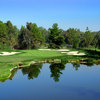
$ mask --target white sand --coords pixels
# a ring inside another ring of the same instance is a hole
[[[60,52],[63,53],[68,53],[66,52]]]
[[[66,53],[68,55],[73,55],[80,56],[87,55],[84,53],[79,53],[79,51],[76,51],[66,52],[70,50],[66,49],[61,49],[55,50],[57,49],[39,49],[37,50],[42,50],[55,51],[61,51],[61,53]]]
[[[20,53],[21,52],[1,52],[4,54],[0,54],[1,56],[12,55]]]
[[[67,49],[57,49],[59,50],[53,49],[37,49],[39,50],[43,50],[54,51],[70,51]]]
[[[71,51],[73,52],[68,52],[67,55],[73,55],[82,56],[87,54],[84,53],[78,53],[78,51]]]
[[[67,49],[58,49],[60,50],[56,50],[59,51],[70,51]]]

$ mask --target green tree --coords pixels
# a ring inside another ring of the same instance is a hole
[[[78,48],[79,47],[80,39],[80,30],[72,28],[71,28],[67,30],[68,34],[65,36],[67,36],[67,40],[70,45],[72,45],[73,48]]]
[[[92,44],[95,48],[95,51],[98,46],[98,35],[96,34],[93,38]]]
[[[7,33],[9,45],[11,48],[12,50],[17,43],[17,40],[19,31],[15,25],[14,27],[10,21],[7,21],[6,25],[7,27]]]
[[[93,42],[96,50],[97,47],[100,47],[100,30],[99,33],[98,31],[94,37]]]
[[[43,38],[39,28],[38,27],[35,23],[27,23],[27,25],[26,25],[28,30],[31,32],[33,41],[32,42],[32,48],[39,48],[39,47],[41,44],[43,40]]]
[[[7,43],[7,37],[8,39],[6,32],[7,34],[7,28],[5,24],[1,21],[0,22],[0,49],[4,49],[4,47]]]
[[[31,40],[32,37],[31,32],[29,30],[22,26],[20,32],[19,37],[18,35],[18,40],[19,48],[22,49],[31,49],[32,45],[32,38]]]
[[[53,24],[52,28],[49,28],[49,40],[50,48],[60,48],[60,47],[64,42],[65,38],[61,35],[61,31],[58,27],[58,24],[54,23],[56,24]]]
[[[48,32],[45,28],[41,27],[39,27],[39,32],[40,30],[42,37],[41,35],[42,40],[41,38],[42,42],[43,43],[48,43]]]
[[[56,36],[55,39],[55,43],[56,45],[61,46],[64,42],[65,39],[64,36],[58,35],[60,36]]]
[[[84,41],[83,39],[84,43],[84,47],[89,47],[91,44],[93,40],[93,36],[89,30],[87,26],[86,31],[84,35]]]

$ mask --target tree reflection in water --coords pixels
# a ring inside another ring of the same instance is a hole
[[[77,71],[80,66],[80,64],[78,63],[74,63],[72,64],[76,71]]]
[[[58,82],[61,74],[63,74],[61,71],[65,69],[65,64],[61,63],[54,63],[50,65],[51,77],[53,77],[54,81],[57,82]]]
[[[30,66],[22,68],[21,70],[22,70],[23,75],[27,75],[26,74],[28,75],[28,79],[33,79],[38,77],[40,73],[43,66],[43,65],[39,63],[37,64],[31,64]],[[65,67],[66,63],[62,61],[61,63],[51,63],[49,67],[50,69],[51,75],[49,76],[53,78],[55,82],[58,82],[60,78],[60,77],[62,73],[63,75],[62,70],[65,70]],[[87,67],[92,67],[94,64],[92,60],[88,60],[84,63],[85,62],[77,63],[72,63],[74,69],[77,71],[81,65],[87,65]],[[0,81],[5,82],[5,80],[9,79],[12,80],[12,79],[16,73],[18,69],[19,70],[20,69],[16,68],[12,70],[10,75],[9,78],[4,78],[6,79],[0,80]]]
[[[17,72],[18,68],[16,68],[12,70],[10,75],[9,78],[11,80],[12,80],[14,76]]]
[[[28,67],[26,67],[22,69],[22,71],[23,75],[28,74],[28,79],[30,79],[37,78],[39,74],[42,67],[42,64],[32,64]]]
[[[87,65],[87,67],[92,67],[94,64],[93,60],[89,59],[87,61],[82,63],[81,61],[81,65]],[[76,71],[79,69],[80,65],[80,63],[72,63],[72,64]]]

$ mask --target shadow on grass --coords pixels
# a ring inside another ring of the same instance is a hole
[[[100,51],[89,50],[85,50],[86,55],[84,57],[97,59],[100,59]]]

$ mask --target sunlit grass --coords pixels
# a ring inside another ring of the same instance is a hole
[[[83,52],[87,54],[86,56],[78,56],[68,55],[65,53],[61,53],[61,51],[53,50],[49,51],[33,50],[4,50],[8,52],[20,52],[19,54],[4,56],[0,56],[0,81],[4,81],[5,80],[9,77],[10,73],[10,69],[14,67],[20,62],[22,62],[24,64],[28,63],[32,61],[36,61],[39,62],[37,61],[52,59],[52,58],[55,59],[63,59],[64,61],[71,60],[78,60],[82,58],[83,60],[83,58],[100,57],[100,55],[97,55],[100,53],[95,53],[95,51],[93,55],[92,51],[90,54],[88,51],[79,50],[79,52]],[[4,52],[5,51],[3,50],[1,50],[0,53]],[[73,51],[71,48],[69,51]],[[76,51],[78,50],[73,50]]]

